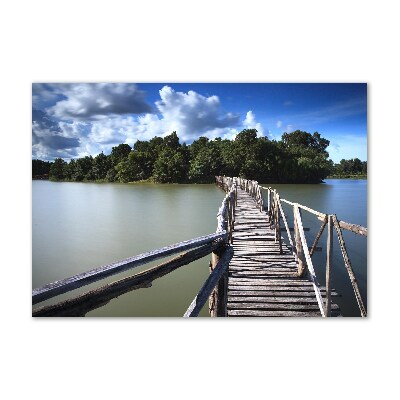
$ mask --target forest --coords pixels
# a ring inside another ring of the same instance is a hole
[[[132,148],[127,144],[120,144],[114,147],[109,155],[102,153],[95,156],[87,156],[67,161],[57,157],[53,162],[34,159],[32,163],[32,179],[49,179],[55,181],[72,181],[123,182],[148,181],[162,183],[213,183],[215,175],[237,176],[265,183],[319,183],[329,175],[340,176],[366,173],[367,163],[359,160],[341,160],[340,164],[334,164],[326,150],[330,142],[317,132],[313,134],[298,130],[291,133],[284,133],[279,141],[257,136],[257,129],[244,129],[232,140],[217,138],[213,140],[201,136],[190,145],[181,144],[176,131],[164,137],[155,137],[148,141],[137,141]]]

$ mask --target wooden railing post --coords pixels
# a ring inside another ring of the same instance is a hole
[[[283,254],[282,245],[282,241],[280,223],[280,219],[279,200],[279,194],[277,193],[275,193],[275,202],[276,216],[276,220],[275,229],[277,240],[278,238],[280,254]]]
[[[337,219],[336,214],[332,214],[332,220],[338,237],[341,250],[345,266],[348,272],[349,276],[355,295],[362,317],[366,317],[367,314],[365,308],[358,285],[356,278],[353,271],[346,247],[339,224]]]
[[[274,222],[274,207],[273,194],[272,195],[273,191],[271,190],[270,189],[269,198],[270,208],[269,213],[270,223],[270,227],[271,229]]]
[[[227,303],[228,271],[226,271],[220,280],[218,284],[212,292],[209,298],[209,312],[211,317],[218,317],[227,315]],[[224,246],[212,253],[212,259],[210,263],[210,275],[216,267],[220,259],[225,251],[225,246]]]
[[[333,239],[333,228],[332,217],[330,214],[328,217],[328,228],[327,245],[326,268],[326,296],[325,313],[327,316],[331,316],[331,275],[332,261]]]
[[[298,227],[296,208],[300,214],[301,216],[301,212],[297,204],[294,204],[293,208],[294,216],[294,232],[296,251],[297,255],[298,271],[298,275],[300,278],[303,274],[305,270],[305,262],[304,253],[302,248],[300,235],[299,230],[299,225]]]

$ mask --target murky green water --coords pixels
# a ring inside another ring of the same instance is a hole
[[[104,184],[86,183],[58,183],[46,181],[32,181],[32,284],[33,288],[109,263],[180,241],[215,232],[216,228],[216,214],[224,195],[222,191],[213,185]],[[187,265],[155,281],[151,288],[136,290],[123,295],[104,306],[87,314],[89,316],[182,316],[209,274],[208,268],[209,256]],[[339,219],[367,226],[367,181],[328,180],[322,185],[274,185],[283,197],[328,213],[335,212]],[[339,302],[345,315],[358,315],[357,307],[353,299],[352,290],[340,254],[338,245],[335,241],[333,281],[335,288],[343,294]],[[345,237],[355,272],[365,300],[367,287],[367,262],[366,239],[345,231]],[[93,284],[39,304],[44,305],[58,301],[148,268],[155,262]],[[316,253],[313,258],[320,283],[324,284],[325,253]],[[309,246],[319,228],[319,221],[303,212],[304,226],[310,227]],[[199,315],[208,316],[207,303]],[[323,236],[321,243],[327,240]]]

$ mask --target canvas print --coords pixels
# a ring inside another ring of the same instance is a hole
[[[160,83],[74,83],[34,82],[32,86],[32,317],[367,317],[367,83]]]

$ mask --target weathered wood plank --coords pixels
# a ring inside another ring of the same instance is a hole
[[[291,310],[283,311],[279,311],[275,310],[271,311],[259,310],[228,310],[228,317],[321,317],[320,312],[303,311],[289,311]]]
[[[302,288],[283,286],[259,286],[261,285],[255,286],[243,286],[229,285],[228,287],[229,293],[233,294],[235,290],[236,291],[247,291],[250,287],[254,290],[260,291],[264,291],[267,293],[283,294],[286,293],[292,294],[299,293],[305,293],[310,294],[315,296],[315,294],[312,287],[306,287]],[[327,293],[325,289],[320,289],[323,296]],[[332,297],[338,294],[334,292],[331,292]]]
[[[154,260],[165,257],[190,249],[199,247],[203,245],[218,240],[223,240],[226,236],[226,231],[203,236],[168,246],[145,253],[120,261],[96,268],[89,271],[78,274],[71,277],[54,282],[33,290],[32,293],[32,305],[61,294],[86,285],[112,275],[137,267]]]
[[[229,285],[233,285],[262,286],[278,286],[287,287],[292,288],[290,287],[300,288],[304,287],[311,288],[313,287],[311,283],[307,281],[299,280],[275,279],[276,280],[270,279],[259,279],[233,278],[233,277],[229,279]]]
[[[312,310],[313,311],[319,311],[319,307],[316,301],[315,304],[307,303],[309,304],[292,304],[270,303],[251,302],[247,303],[235,302],[229,302],[228,305],[228,313],[230,309],[231,310],[249,309],[258,310],[290,310],[294,311],[299,310],[308,311]],[[339,308],[335,303],[332,307],[332,311],[339,310]]]
[[[270,302],[308,302],[317,303],[315,296],[305,295],[301,293],[291,294],[289,293],[285,296],[281,295],[269,296],[267,292],[251,291],[232,291],[228,293],[228,302],[235,301],[251,301],[248,299],[266,299]]]

